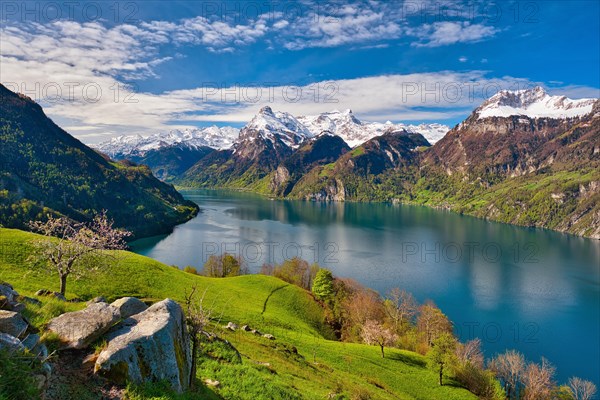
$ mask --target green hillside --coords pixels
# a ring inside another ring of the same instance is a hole
[[[385,359],[381,358],[378,347],[332,341],[332,334],[324,323],[323,310],[308,292],[272,277],[252,275],[230,278],[209,278],[186,273],[148,258],[127,252],[116,252],[109,260],[110,266],[83,279],[70,281],[68,296],[86,299],[101,295],[110,300],[127,295],[156,300],[168,297],[181,301],[192,285],[197,284],[202,293],[206,289],[205,304],[213,309],[213,332],[230,342],[242,355],[241,362],[231,355],[231,350],[207,344],[198,372],[199,377],[219,380],[222,384],[214,390],[214,398],[257,399],[322,399],[335,392],[339,398],[404,399],[476,399],[474,395],[463,389],[451,385],[439,386],[434,372],[427,369],[424,357],[411,352],[394,349],[387,350]],[[39,235],[12,229],[0,229],[0,281],[8,281],[22,294],[31,295],[40,288],[57,289],[58,281],[57,277],[31,267],[28,258],[32,251],[30,242]],[[245,324],[276,337],[274,341],[240,331],[232,332],[220,328],[229,321]],[[57,307],[56,300],[39,299],[44,301],[43,307],[28,305],[28,312],[42,317],[33,320],[33,324],[43,325],[45,316],[52,307]],[[155,397],[148,396],[150,389],[129,388],[130,399],[159,398],[170,399],[185,398],[166,394],[154,388]],[[81,307],[86,303],[63,303],[62,307],[71,309]],[[93,399],[92,390],[88,390],[87,398]],[[192,399],[211,397],[206,394]]]
[[[41,107],[28,97],[14,93],[0,84],[0,225],[7,227],[26,229],[28,221],[43,219],[47,213],[62,214],[78,221],[88,221],[104,209],[117,226],[128,229],[140,237],[169,232],[174,225],[187,221],[197,213],[198,208],[194,203],[187,201],[170,185],[156,179],[148,167],[131,165],[125,162],[113,162],[88,147],[59,127],[45,115]]]

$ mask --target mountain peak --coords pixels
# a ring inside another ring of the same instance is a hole
[[[524,116],[534,118],[549,118],[560,119],[577,117],[588,114],[592,111],[592,107],[596,99],[582,99],[574,100],[570,99],[565,96],[551,96],[540,86],[536,86],[535,88],[515,91],[503,90],[486,100],[475,112],[479,115],[479,119],[494,117]]]
[[[264,106],[259,110],[259,114],[263,115],[267,115],[271,116],[274,115],[273,111],[270,106]]]

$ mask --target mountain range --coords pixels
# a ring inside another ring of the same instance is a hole
[[[502,91],[482,103],[470,116],[443,135],[443,125],[408,125],[359,121],[350,110],[329,112],[314,116],[296,116],[264,107],[242,128],[215,127],[186,131],[173,131],[148,137],[120,137],[97,146],[95,151],[73,138],[49,120],[37,104],[2,87],[2,177],[0,181],[0,223],[7,226],[22,226],[24,222],[48,210],[81,219],[89,218],[92,212],[106,207],[117,223],[142,235],[152,233],[148,228],[150,221],[160,221],[158,230],[164,230],[194,214],[198,208],[184,200],[171,185],[159,181],[151,174],[184,187],[228,188],[254,191],[271,197],[323,201],[376,201],[419,204],[519,225],[547,228],[600,239],[600,101],[596,99],[572,100],[562,96],[550,96],[541,88],[518,91]],[[108,155],[122,160],[112,162]]]
[[[212,151],[174,180],[178,185],[190,187],[221,187],[255,191],[269,196],[321,201],[378,201],[411,203],[443,208],[466,214],[519,225],[544,227],[600,239],[600,102],[596,99],[573,100],[560,96],[550,96],[540,87],[528,90],[500,92],[484,102],[464,121],[453,128],[432,146],[425,136],[407,127],[390,124],[370,125],[373,131],[348,129],[361,125],[350,112],[326,113],[317,118],[297,117],[264,108],[240,132],[240,136],[231,149]],[[370,137],[361,144],[351,147],[351,138]],[[317,134],[304,127],[317,125],[324,130]],[[335,121],[344,123],[331,124],[328,120],[332,114]]]
[[[395,124],[389,121],[384,123],[360,121],[351,110],[326,112],[315,116],[294,116],[286,112],[274,111],[268,106],[261,109],[243,129],[215,126],[185,130],[173,130],[144,137],[139,135],[121,136],[90,146],[116,160],[124,159],[149,166],[158,178],[171,182],[212,150],[227,150],[239,147],[244,138],[240,133],[254,130],[262,132],[265,139],[273,142],[278,137],[287,147],[296,148],[306,140],[318,136],[324,131],[341,137],[349,147],[355,147],[391,129],[398,130],[402,129],[424,135],[430,143],[436,143],[449,130],[447,126],[435,123],[415,125]]]
[[[170,231],[174,225],[186,221],[198,212],[198,207],[193,203],[184,199],[172,186],[157,179],[146,166],[134,165],[127,161],[115,162],[85,145],[54,124],[44,113],[41,107],[28,97],[14,93],[0,85],[0,187],[0,224],[5,227],[26,228],[29,221],[43,219],[46,214],[63,215],[78,221],[90,220],[96,213],[106,210],[109,217],[115,221],[115,225],[132,231],[137,238]]]

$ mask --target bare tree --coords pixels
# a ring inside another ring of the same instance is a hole
[[[385,358],[384,350],[385,346],[391,346],[395,344],[398,338],[396,334],[391,330],[385,327],[377,321],[373,320],[367,320],[363,326],[361,332],[361,336],[365,343],[372,345],[376,345],[380,346],[382,358]]]
[[[596,393],[597,389],[595,385],[591,382],[577,377],[573,377],[568,380],[569,389],[574,400],[591,400]]]
[[[541,364],[531,363],[526,368],[523,380],[525,387],[523,400],[546,400],[551,398],[552,391],[555,385],[553,380],[555,372],[555,368],[543,357]]]
[[[523,382],[526,365],[525,360],[522,354],[514,350],[510,350],[502,354],[491,360],[489,367],[501,381],[504,387],[508,399],[515,399],[519,397],[520,388]]]
[[[205,328],[210,321],[211,314],[211,310],[205,307],[203,303],[206,292],[206,289],[201,296],[198,298],[197,287],[195,284],[191,289],[190,293],[185,295],[186,317],[186,323],[189,335],[190,335],[192,346],[192,364],[190,374],[189,387],[194,390],[196,383],[197,361],[200,346],[201,335],[204,333]]]
[[[484,360],[484,356],[481,347],[481,340],[477,338],[469,341],[463,344],[458,344],[456,352],[457,357],[459,362],[463,364],[463,365],[469,363],[479,369],[483,369]]]
[[[46,236],[55,237],[48,239],[36,239],[33,243],[38,251],[33,257],[40,257],[51,270],[58,273],[60,280],[60,292],[63,296],[66,292],[67,278],[72,274],[77,275],[82,273],[84,261],[89,258],[88,268],[93,269],[101,265],[101,260],[92,256],[101,254],[103,250],[111,250],[126,249],[125,239],[132,234],[128,231],[113,228],[113,221],[108,219],[105,211],[94,217],[90,223],[79,223],[65,217],[56,218],[50,215],[46,222],[34,221],[28,223],[32,229]]]
[[[402,327],[404,323],[410,321],[415,316],[418,309],[418,305],[412,294],[404,290],[397,288],[393,288],[388,294],[388,296],[384,303],[385,309],[388,316],[394,324],[396,331]]]

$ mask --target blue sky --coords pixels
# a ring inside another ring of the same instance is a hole
[[[40,101],[54,120],[85,142],[94,143],[119,134],[147,134],[170,129],[215,124],[241,126],[263,105],[300,115],[350,108],[361,119],[374,121],[459,123],[487,97],[502,89],[522,89],[541,84],[552,94],[566,95],[572,98],[600,97],[600,1],[504,1],[493,4],[469,1],[404,1],[388,2],[362,1],[319,2],[157,1],[89,2],[5,2],[1,3],[0,73],[2,83]]]

